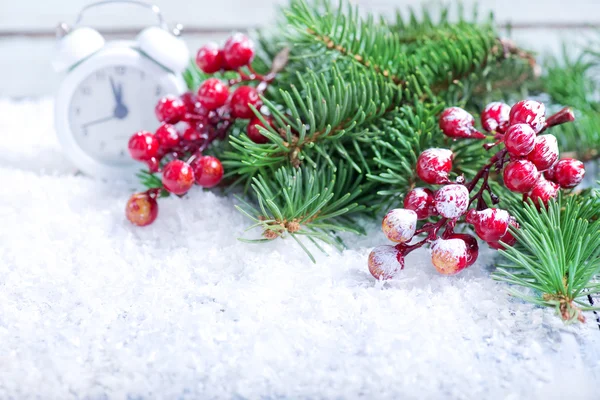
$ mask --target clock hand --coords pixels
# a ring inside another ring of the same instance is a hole
[[[92,125],[93,125],[107,121],[114,119],[116,117],[113,115],[106,117],[91,121],[86,123],[82,125],[82,127],[86,128]]]
[[[117,107],[120,103],[121,105],[121,96],[119,88],[117,86],[114,81],[112,76],[109,78],[113,94]]]
[[[120,119],[125,119],[128,114],[128,109],[122,101],[122,87],[123,89],[122,83],[119,83],[116,87],[116,92],[118,96],[118,100],[114,110],[114,117]]]

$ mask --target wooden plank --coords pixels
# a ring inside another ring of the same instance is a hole
[[[50,38],[35,39],[25,38],[13,38],[9,39],[0,39],[0,54],[10,54],[11,62],[0,63],[0,97],[6,96],[15,97],[27,97],[53,94],[58,86],[61,77],[51,69],[50,60],[54,53],[54,39]],[[595,37],[596,32],[592,30],[573,29],[560,31],[552,30],[520,30],[512,33],[513,38],[524,47],[534,49],[542,54],[559,54],[561,50],[561,43],[565,40],[570,43],[585,41],[585,38]],[[204,43],[211,40],[222,41],[226,38],[227,34],[219,34],[215,35],[195,35],[185,37],[193,53]]]
[[[163,11],[168,21],[179,22],[195,30],[224,32],[266,25],[274,18],[276,5],[286,4],[288,0],[225,0],[206,2],[183,0],[153,0]],[[515,0],[505,0],[501,2],[494,0],[465,0],[465,9],[471,9],[475,3],[479,4],[481,15],[493,10],[500,24],[512,23],[518,28],[525,28],[533,26],[560,27],[572,27],[586,25],[600,26],[600,1],[592,0],[574,0],[567,2],[563,0],[529,1]],[[55,26],[62,21],[72,22],[80,9],[92,1],[86,0],[55,0],[51,1],[21,0],[21,1],[0,1],[0,32],[41,32],[51,34]],[[154,21],[152,14],[144,10],[138,10],[132,6],[113,5],[92,10],[86,20],[94,26],[113,29],[142,27]],[[421,0],[353,0],[365,10],[377,12],[383,15],[391,15],[396,8],[405,9],[410,6],[420,9]],[[439,1],[425,1],[432,10],[439,6]]]

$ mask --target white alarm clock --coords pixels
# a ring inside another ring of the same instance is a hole
[[[67,157],[81,170],[89,175],[101,178],[130,178],[140,167],[140,163],[131,159],[127,148],[129,137],[138,130],[154,131],[159,125],[154,114],[155,105],[162,96],[169,94],[181,94],[187,89],[181,74],[189,64],[190,54],[185,44],[178,36],[179,30],[169,32],[157,7],[140,1],[132,0],[108,0],[91,4],[83,9],[72,28],[63,23],[59,27],[59,38],[57,54],[53,62],[55,70],[66,73],[57,93],[55,103],[55,126],[59,141]],[[126,3],[138,5],[151,9],[158,16],[159,24],[142,30],[134,41],[116,41],[106,42],[98,31],[80,24],[84,12],[90,8],[113,3]]]

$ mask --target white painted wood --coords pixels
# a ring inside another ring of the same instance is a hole
[[[161,9],[169,21],[176,21],[188,26],[210,29],[231,29],[260,26],[269,22],[275,14],[275,5],[286,4],[288,0],[222,0],[218,1],[180,0],[153,0]],[[600,0],[532,0],[528,1],[518,0],[464,0],[465,8],[470,9],[474,3],[478,3],[482,14],[493,10],[499,23],[542,23],[546,22],[561,23],[600,23]],[[92,2],[88,0],[22,0],[18,1],[2,0],[0,4],[0,32],[15,30],[49,31],[60,21],[72,22],[78,11],[85,5]],[[92,10],[86,20],[95,26],[107,28],[139,27],[155,20],[151,13],[133,6],[114,5]],[[419,8],[424,2],[420,0],[353,0],[364,9],[389,14],[396,8],[404,9],[408,6]],[[425,3],[435,8],[439,1],[426,0]]]
[[[12,38],[8,39],[0,39],[0,54],[10,54],[10,62],[0,63],[0,96],[25,97],[29,96],[48,95],[54,93],[60,80],[60,76],[53,71],[50,61],[54,53],[54,39],[48,38],[37,39],[19,38]],[[512,38],[524,47],[534,49],[543,55],[548,54],[560,54],[563,41],[570,43],[583,42],[587,39],[596,37],[595,31],[587,29],[555,30],[544,29],[534,30],[520,30],[512,32]],[[203,43],[213,40],[222,42],[227,37],[225,33],[214,35],[197,35],[185,38],[193,55]],[[576,46],[569,46],[573,49]]]
[[[0,52],[4,57],[4,62],[0,63],[0,96],[11,96],[20,97],[53,94],[61,77],[53,72],[50,63],[55,42],[51,35],[59,21],[73,22],[80,8],[92,2],[88,0],[0,0]],[[493,9],[500,24],[511,23],[518,27],[511,34],[523,46],[534,49],[542,53],[559,54],[563,42],[584,41],[589,37],[595,36],[591,29],[531,29],[526,27],[531,24],[570,27],[591,24],[600,25],[600,0],[529,0],[479,0],[479,8],[482,15]],[[176,21],[207,33],[184,36],[193,54],[202,43],[212,39],[222,40],[233,30],[266,25],[273,20],[276,4],[285,4],[288,0],[222,0],[218,1],[182,0],[153,0],[161,7],[167,21]],[[93,12],[84,20],[104,30],[127,29],[137,29],[153,22],[154,18],[150,12],[130,6],[113,5]],[[352,0],[366,10],[391,16],[396,8],[406,9],[410,6],[420,9],[422,0]],[[33,37],[7,36],[10,32],[33,33]],[[469,9],[474,0],[465,0],[465,8]],[[434,8],[441,3],[424,0]]]

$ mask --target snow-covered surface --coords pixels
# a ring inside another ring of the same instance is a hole
[[[385,284],[374,282],[365,264],[371,247],[386,243],[379,225],[373,222],[368,238],[346,237],[352,250],[318,257],[318,263],[313,265],[293,241],[278,240],[261,246],[237,241],[248,221],[233,209],[233,200],[195,189],[188,197],[161,200],[159,217],[154,225],[141,229],[129,225],[122,214],[131,186],[102,183],[77,175],[61,154],[52,131],[51,101],[37,102],[0,102],[0,277],[0,398],[86,398],[295,399],[299,398],[508,399],[600,399],[600,333],[590,313],[587,325],[564,327],[552,310],[538,308],[509,298],[504,285],[488,279],[494,253],[484,251],[480,261],[455,278],[437,275],[425,250],[410,254],[400,280]]]

